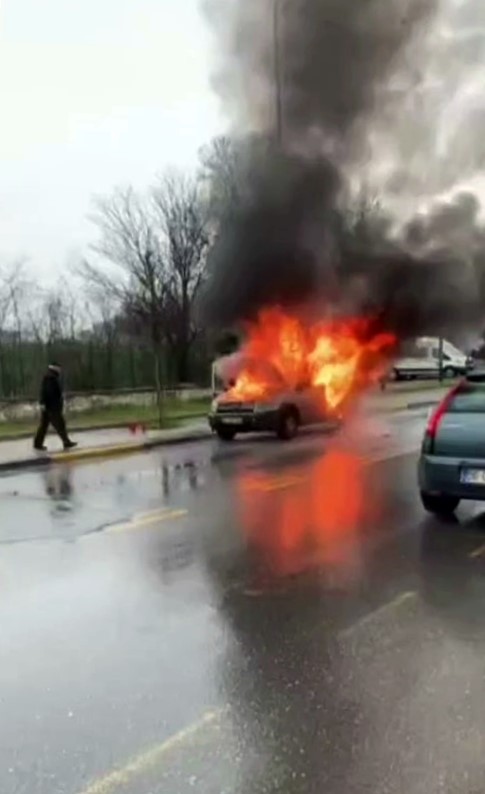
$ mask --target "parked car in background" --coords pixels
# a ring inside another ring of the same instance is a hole
[[[440,374],[440,341],[438,337],[422,337],[417,339],[404,350],[405,354],[394,362],[390,374],[391,380],[399,380],[423,378],[438,378]],[[442,367],[443,377],[449,379],[466,374],[472,365],[471,359],[462,351],[449,341],[444,338],[442,348]]]
[[[485,367],[485,342],[483,339],[479,339],[473,346],[469,351],[467,358],[468,359],[469,367],[476,367],[474,366]]]

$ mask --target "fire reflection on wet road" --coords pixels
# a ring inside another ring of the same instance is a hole
[[[287,576],[294,576],[312,568],[323,566],[331,569],[335,576],[349,577],[359,562],[359,531],[371,511],[372,500],[366,500],[366,471],[360,459],[351,453],[336,448],[328,451],[326,455],[307,466],[304,475],[291,470],[278,480],[262,471],[240,476],[236,482],[237,501],[240,524],[245,535],[249,553],[255,562],[249,567],[255,579],[251,585],[256,589]],[[276,500],[274,493],[281,490]]]
[[[425,417],[415,415],[367,425],[367,432],[335,435],[309,433],[288,446],[264,438],[224,446],[203,443],[101,465],[54,469],[0,480],[0,577],[1,585],[0,700],[6,727],[0,749],[0,789],[3,794],[162,794],[185,794],[197,788],[203,794],[322,793],[426,794],[441,791],[471,794],[481,791],[485,703],[482,692],[483,610],[483,522],[474,506],[461,511],[456,528],[425,517],[416,499],[414,454]]]

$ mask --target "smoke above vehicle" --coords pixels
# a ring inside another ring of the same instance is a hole
[[[217,210],[205,300],[205,312],[210,322],[225,326],[255,319],[260,311],[277,305],[322,320],[338,317],[364,317],[400,339],[427,333],[439,333],[481,323],[485,286],[485,236],[476,182],[484,138],[479,134],[485,117],[467,98],[480,76],[479,50],[480,30],[475,24],[484,14],[474,1],[459,5],[446,0],[205,0],[204,9],[214,34],[214,84],[229,123],[228,143],[212,160],[208,175]],[[462,129],[456,115],[459,110],[469,126]]]

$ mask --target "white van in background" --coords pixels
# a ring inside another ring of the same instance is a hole
[[[390,373],[390,379],[397,380],[423,378],[438,378],[440,373],[440,341],[438,337],[422,337],[417,339],[411,344],[407,345],[404,356],[395,361]],[[443,378],[452,378],[466,373],[468,366],[468,359],[465,353],[447,340],[443,339]]]

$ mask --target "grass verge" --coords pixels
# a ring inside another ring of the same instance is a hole
[[[143,424],[149,429],[157,429],[159,426],[157,406],[151,406],[115,405],[96,408],[89,411],[77,414],[67,413],[66,417],[69,430],[73,432],[85,429],[99,429],[125,427],[137,423]],[[176,400],[165,400],[163,407],[163,429],[178,427],[189,421],[206,416],[210,405],[210,400],[206,399],[184,401]],[[0,440],[6,440],[33,434],[37,426],[37,421],[28,420],[0,423]]]

